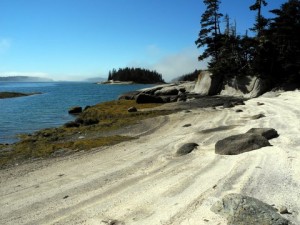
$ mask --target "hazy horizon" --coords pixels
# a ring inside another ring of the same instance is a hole
[[[167,1],[154,0],[150,1],[120,0],[91,0],[87,1],[79,0],[75,2],[70,0],[59,1],[47,0],[42,1],[36,0],[19,1],[15,0],[1,0],[0,5],[0,74],[13,74],[31,76],[47,77],[56,80],[76,81],[96,77],[107,78],[109,70],[127,67],[139,67],[156,71],[162,74],[165,80],[169,81],[181,75],[192,72],[196,69],[203,69],[207,66],[205,62],[198,62],[197,58],[201,50],[197,49],[195,44],[200,28],[200,18],[205,9],[204,2],[200,0],[182,1],[184,0]],[[250,12],[249,7],[255,0],[223,0],[219,11],[224,14],[228,13],[232,23],[236,20],[238,34],[244,34],[253,24],[255,17],[255,12]],[[279,7],[285,0],[273,0],[263,11],[264,15],[268,16],[267,11]]]

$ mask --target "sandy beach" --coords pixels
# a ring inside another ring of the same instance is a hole
[[[10,225],[25,224],[74,224],[97,225],[101,224],[164,225],[187,225],[192,224],[223,225],[227,224],[226,219],[209,210],[213,204],[229,193],[239,193],[256,198],[277,208],[285,205],[290,213],[282,215],[296,225],[300,223],[300,91],[282,93],[275,97],[261,97],[248,100],[244,105],[224,109],[223,107],[183,110],[170,115],[147,120],[126,133],[139,138],[130,141],[113,146],[100,148],[88,153],[83,152],[70,156],[33,162],[0,171],[0,224]],[[234,156],[215,154],[215,142],[229,136],[246,132],[252,128],[275,128],[278,132],[280,137],[270,140],[271,146]],[[177,157],[176,152],[184,143],[196,142],[199,146],[192,153]],[[251,117],[263,113],[264,118],[256,119]],[[243,112],[235,112],[238,108]]]

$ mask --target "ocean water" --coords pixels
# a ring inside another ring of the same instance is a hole
[[[36,92],[40,92],[43,94],[14,98],[0,99],[0,143],[12,143],[17,141],[17,135],[24,133],[31,133],[41,129],[55,127],[57,127],[69,121],[74,120],[73,116],[68,114],[68,109],[74,106],[82,106],[83,108],[88,105],[94,105],[101,102],[117,99],[118,96],[123,93],[151,86],[149,85],[101,85],[89,83],[69,82],[33,83],[1,82],[0,85],[0,92],[7,91],[29,93]]]

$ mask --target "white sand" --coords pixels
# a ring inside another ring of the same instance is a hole
[[[109,224],[109,220],[117,220],[127,224],[148,225],[165,224],[180,224],[184,225],[195,224],[226,224],[226,220],[210,211],[212,204],[228,193],[240,193],[257,198],[276,207],[286,206],[291,213],[284,216],[296,224],[300,223],[300,91],[284,93],[275,98],[258,98],[247,101],[245,106],[240,106],[230,109],[197,109],[189,113],[181,112],[149,121],[146,127],[155,124],[155,129],[136,140],[97,150],[91,153],[86,153],[60,159],[47,160],[0,171],[0,224],[10,225],[23,224]],[[231,135],[243,133],[254,127],[275,128],[281,136],[270,141],[273,146],[235,156],[222,156],[214,154],[214,144],[219,140]],[[194,142],[199,144],[199,148],[186,156],[176,157],[175,152],[183,143]],[[263,112],[267,117],[254,121],[249,117]],[[220,131],[211,131],[207,129],[221,127]],[[236,109],[242,109],[243,113],[235,113]],[[184,124],[192,124],[192,126],[183,128]],[[266,104],[258,107],[257,102]]]

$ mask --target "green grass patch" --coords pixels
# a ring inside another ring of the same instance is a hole
[[[88,150],[102,146],[113,145],[125,141],[132,140],[132,137],[118,135],[116,131],[124,127],[135,124],[144,119],[150,118],[171,113],[171,111],[151,110],[141,111],[144,109],[149,109],[162,105],[160,104],[136,104],[135,101],[124,100],[101,103],[89,108],[74,119],[74,123],[78,123],[78,127],[68,127],[64,126],[56,128],[46,129],[42,130],[30,135],[22,135],[20,142],[10,145],[0,145],[0,169],[11,165],[28,160],[40,158],[45,158],[64,155],[83,150]],[[136,107],[139,111],[132,113],[127,111],[129,107]],[[86,121],[95,121],[97,122],[90,125],[87,125]]]

